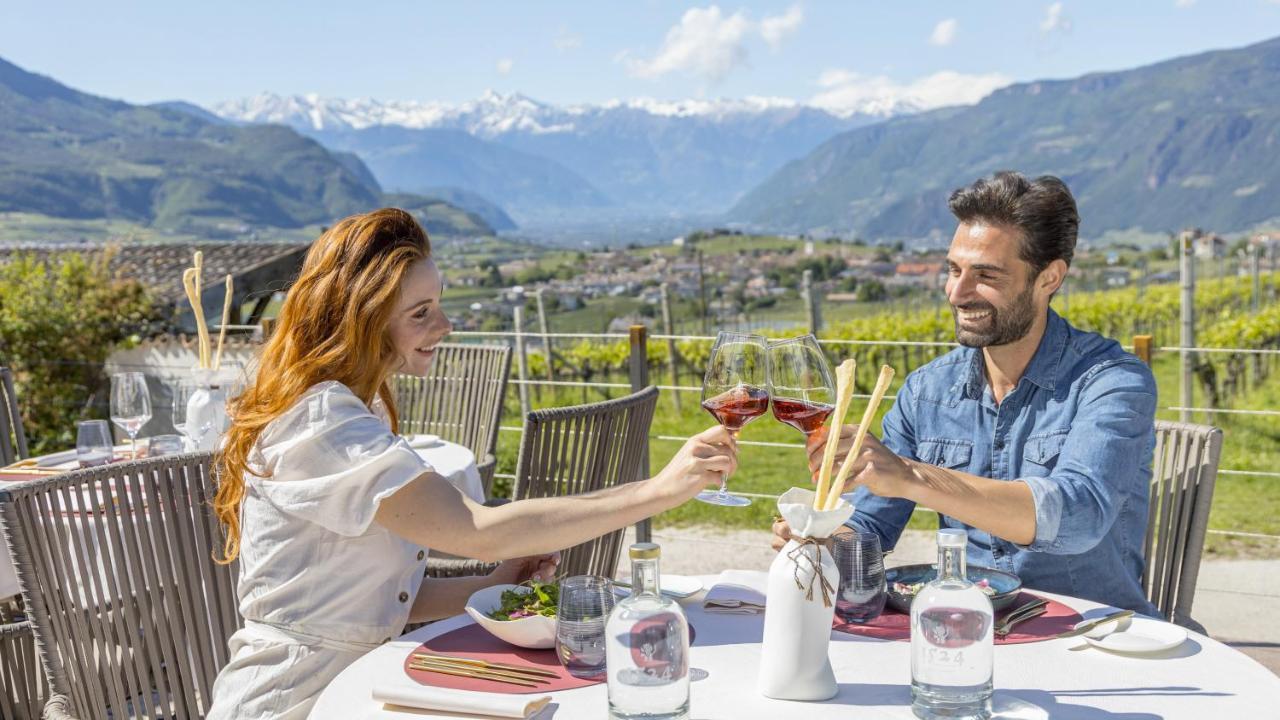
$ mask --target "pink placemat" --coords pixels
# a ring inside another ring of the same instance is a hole
[[[1019,623],[1007,637],[995,637],[995,645],[1003,645],[1036,642],[1054,638],[1057,634],[1070,630],[1084,618],[1066,605],[1049,599],[1046,612],[1039,616]],[[833,626],[835,630],[851,634],[886,640],[910,640],[910,615],[887,609],[878,618],[866,624],[842,623],[837,616]],[[1015,608],[1040,597],[1023,591],[1009,607]],[[1004,617],[1002,613],[997,615],[997,622]]]
[[[603,683],[605,679],[585,680],[573,676],[559,663],[554,649],[528,649],[517,647],[496,638],[482,627],[473,623],[427,640],[406,656],[404,666],[405,673],[419,684],[450,689],[510,694],[538,694],[573,689]],[[557,675],[548,683],[531,688],[488,680],[467,678],[409,669],[414,654],[421,652],[470,658],[493,662],[532,667],[553,672]],[[695,634],[694,627],[689,625],[690,643],[694,642]]]

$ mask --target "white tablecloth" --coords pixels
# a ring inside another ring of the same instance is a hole
[[[439,474],[447,479],[467,496],[478,502],[485,501],[480,477],[472,451],[465,447],[446,441],[437,441],[429,447],[415,447],[415,451]],[[0,554],[0,599],[21,593],[7,541],[0,536],[0,546],[4,546]],[[77,531],[80,525],[74,514],[64,515],[64,520],[70,528]],[[65,452],[40,457],[41,464],[48,464],[46,459],[65,460]],[[66,466],[68,470],[76,468],[73,451]],[[97,535],[91,534],[85,539],[96,547]]]
[[[1240,652],[1193,632],[1182,646],[1161,655],[1143,657],[1112,654],[1089,646],[1080,638],[995,647],[994,706],[998,717],[1025,718],[1134,720],[1279,717],[1280,678]],[[701,593],[682,603],[698,635],[691,652],[692,666],[710,674],[691,686],[691,717],[701,720],[763,718],[770,720],[876,718],[913,719],[910,707],[909,642],[876,640],[833,632],[830,656],[841,689],[837,697],[823,703],[800,703],[762,698],[755,689],[764,616],[714,615],[701,611]],[[367,654],[337,677],[320,697],[310,716],[314,720],[476,717],[420,711],[414,715],[384,709],[370,699],[374,683],[400,682],[413,684],[402,672],[404,658],[423,640],[472,622],[464,615],[420,628]],[[553,702],[537,717],[541,720],[594,720],[607,715],[607,692],[604,684],[552,694]],[[1094,602],[1041,593],[1064,602],[1091,619],[1109,610]],[[709,587],[716,577],[706,576],[703,583]]]

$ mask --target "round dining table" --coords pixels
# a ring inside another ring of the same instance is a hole
[[[1096,648],[1080,637],[996,646],[994,656],[994,718],[1131,720],[1280,717],[1280,678],[1244,654],[1203,635],[1189,631],[1187,640],[1178,647],[1157,654],[1123,655]],[[795,702],[766,698],[756,691],[764,615],[719,614],[703,611],[701,592],[680,602],[697,634],[689,655],[696,679],[691,685],[691,718],[698,720],[790,719],[911,718],[909,642],[872,639],[836,631],[832,633],[829,655],[839,687],[837,696],[824,702]],[[309,717],[315,720],[478,717],[384,706],[371,700],[373,686],[414,685],[403,669],[405,658],[423,641],[473,622],[462,614],[418,629],[368,653],[341,673],[320,696]],[[601,684],[551,693],[552,702],[534,717],[544,720],[593,720],[607,717],[607,686]],[[1047,593],[1037,593],[1062,602],[1091,620],[1115,609],[1094,602]],[[710,587],[717,576],[704,576],[703,587]]]

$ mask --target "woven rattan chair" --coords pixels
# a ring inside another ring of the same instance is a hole
[[[496,463],[495,450],[511,360],[511,348],[504,345],[441,344],[437,347],[430,373],[425,377],[395,375],[392,382],[402,435],[433,434],[469,448],[475,455],[486,497],[490,494]]]
[[[28,457],[28,448],[14,385],[12,373],[8,367],[0,367],[0,465],[7,465],[16,461]]]
[[[34,628],[38,651],[53,688],[43,711],[46,718],[200,718],[206,713],[216,672],[227,662],[227,640],[240,624],[234,593],[235,566],[215,564],[212,553],[221,547],[221,532],[209,504],[215,491],[209,454],[203,453],[120,463],[19,483],[0,489],[0,518],[13,555],[29,618]]]
[[[39,717],[43,699],[47,694],[47,682],[35,652],[34,638],[30,623],[26,620],[20,597],[0,598],[0,720]],[[0,465],[7,465],[29,456],[28,447],[14,385],[12,372],[6,367],[0,367]]]
[[[1223,440],[1222,430],[1209,426],[1158,420],[1156,424],[1156,446],[1150,494],[1150,507],[1144,547],[1145,566],[1142,579],[1147,596],[1165,618],[1175,623],[1203,632],[1203,628],[1190,617],[1206,533]]]
[[[48,694],[48,684],[36,650],[34,636],[30,622],[25,619],[25,614],[19,596],[0,601],[0,720],[33,720],[41,716],[44,700]]]
[[[533,411],[526,417],[513,493],[513,500],[581,494],[641,479],[642,459],[648,448],[647,440],[658,396],[658,389],[652,386],[625,397],[592,404]],[[620,556],[623,530],[618,530],[563,551],[560,569],[562,575],[590,574],[613,577]]]
[[[657,389],[651,386],[626,397],[589,404],[531,411],[526,417],[512,500],[580,494],[640,479],[641,458],[647,450],[647,439],[658,395]],[[623,531],[619,530],[563,551],[560,569],[560,575],[594,574],[613,577],[620,554]],[[496,566],[475,560],[444,558],[429,560],[427,569],[432,577],[450,577],[486,574]]]

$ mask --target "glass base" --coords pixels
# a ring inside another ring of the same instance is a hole
[[[982,684],[968,687],[935,686],[913,680],[911,689],[913,714],[922,720],[986,720],[992,716],[991,704],[992,685],[990,681]]]
[[[743,507],[751,505],[751,500],[743,497],[737,496],[718,490],[714,491],[709,490],[699,493],[696,497],[697,500],[710,504],[729,507]]]

